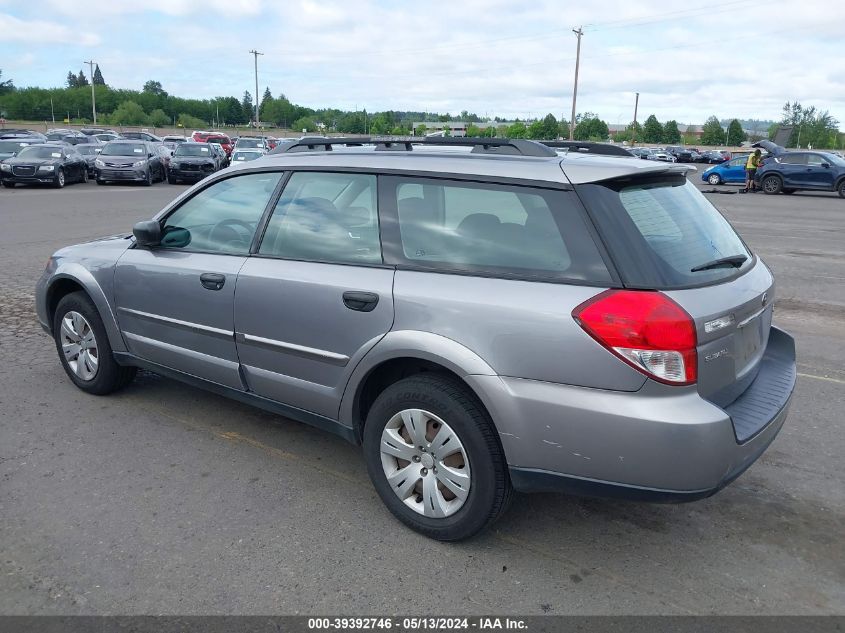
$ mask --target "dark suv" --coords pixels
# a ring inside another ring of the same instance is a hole
[[[845,159],[831,153],[818,151],[796,151],[780,153],[765,159],[763,166],[756,171],[755,180],[766,194],[784,193],[789,194],[799,190],[837,191],[840,196],[845,198]]]

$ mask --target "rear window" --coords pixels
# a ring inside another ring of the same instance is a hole
[[[390,233],[385,249],[396,262],[416,267],[492,275],[579,281],[602,284],[611,282],[611,276],[588,229],[574,193],[526,187],[410,177],[386,177],[386,212],[395,219],[384,229]]]
[[[731,226],[695,186],[682,177],[668,180],[582,185],[578,189],[595,218],[624,282],[629,286],[666,289],[717,283],[733,277],[750,267],[753,256]],[[723,258],[737,258],[733,262],[715,263]],[[741,264],[737,261],[746,258]]]

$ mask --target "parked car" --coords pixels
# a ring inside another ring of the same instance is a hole
[[[138,132],[129,131],[125,132],[121,132],[120,137],[121,139],[138,140],[154,143],[158,143],[162,142],[162,138],[148,132],[142,131]]]
[[[95,144],[84,144],[76,145],[75,148],[82,156],[86,163],[88,174],[91,178],[96,177],[96,172],[95,161],[99,155],[104,145],[99,143]]]
[[[671,153],[663,149],[653,149],[646,157],[647,160],[651,160],[665,162],[675,163],[677,160]]]
[[[241,137],[234,143],[234,150],[245,149],[258,149],[266,152],[269,150],[269,146],[265,140],[261,138],[249,137]]]
[[[218,158],[219,166],[221,169],[226,167],[230,164],[230,160],[229,156],[221,144],[211,141],[207,143],[211,148],[212,150]]]
[[[220,145],[223,149],[228,157],[231,153],[233,146],[231,140],[227,135],[215,132],[207,132],[195,131],[192,136],[192,138],[195,142],[208,143],[214,143]]]
[[[106,394],[130,383],[139,367],[314,425],[362,445],[368,472],[381,499],[401,522],[430,537],[447,541],[467,538],[492,523],[505,509],[512,491],[552,491],[645,500],[688,501],[710,496],[735,479],[764,452],[783,426],[796,378],[794,339],[771,323],[775,289],[772,273],[685,175],[683,166],[602,156],[600,147],[564,155],[533,141],[492,139],[460,156],[432,145],[473,144],[473,139],[427,139],[409,151],[375,151],[372,146],[341,151],[288,151],[211,175],[133,229],[134,240],[119,236],[64,248],[51,256],[35,290],[40,325],[55,338],[59,359],[70,381],[87,393]]]
[[[647,159],[648,155],[652,154],[652,149],[644,147],[635,147],[628,150],[635,156],[641,159]]]
[[[170,143],[179,144],[188,142],[188,138],[182,135],[167,135],[162,138],[164,143]]]
[[[70,145],[55,143],[43,143],[22,148],[14,157],[8,158],[0,162],[0,174],[4,186],[10,188],[18,184],[49,184],[60,189],[70,182],[87,182],[88,178],[87,165],[82,156]]]
[[[117,137],[117,133],[113,130],[106,129],[102,128],[80,128],[79,132],[88,136],[94,136],[100,134],[111,134]]]
[[[178,146],[170,162],[167,179],[170,184],[174,184],[184,181],[194,181],[204,178],[218,170],[222,167],[221,158],[219,154],[219,146],[203,143],[192,143],[183,144]]]
[[[95,137],[99,141],[103,143],[109,142],[114,140],[118,140],[122,137],[114,133],[106,132],[104,133],[99,133],[92,135],[94,139]]]
[[[102,149],[99,156],[95,161],[96,175],[96,181],[99,186],[114,181],[129,181],[140,182],[148,186],[157,181],[163,181],[166,177],[166,171],[160,156],[154,144],[143,141],[120,140],[107,143]]]
[[[89,136],[73,131],[55,131],[47,133],[46,140],[50,142],[60,142],[74,145],[88,143],[92,140]]]
[[[14,139],[0,139],[0,161],[14,156],[21,151],[21,149],[28,146],[42,143],[42,141],[35,139],[27,140],[25,136],[24,138]]]
[[[39,138],[41,143],[47,140],[46,135],[36,131],[21,129],[0,129],[0,139],[10,140],[13,139],[32,139]]]
[[[231,163],[232,165],[243,162],[254,160],[266,154],[266,152],[260,149],[236,149],[233,152],[231,158]]]
[[[745,166],[747,161],[747,156],[743,155],[721,163],[707,169],[702,172],[701,177],[702,181],[707,182],[712,185],[729,184],[744,184],[746,176]]]
[[[783,193],[790,194],[800,190],[835,191],[845,199],[845,159],[829,152],[815,151],[790,151],[777,154],[767,160],[756,170],[755,181],[764,193],[771,194]]]
[[[723,162],[728,159],[722,152],[716,151],[706,151],[701,154],[699,158],[696,162],[699,162],[707,164],[719,164]]]
[[[694,150],[681,146],[671,146],[666,148],[667,152],[674,156],[677,162],[689,163],[694,162],[697,154]]]

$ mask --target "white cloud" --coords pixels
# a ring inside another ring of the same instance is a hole
[[[57,44],[66,44],[70,43],[82,46],[94,46],[100,43],[99,35],[87,31],[80,33],[64,24],[39,20],[24,20],[8,14],[0,13],[0,43],[7,42],[23,42],[31,45],[37,43],[41,46],[46,42]]]

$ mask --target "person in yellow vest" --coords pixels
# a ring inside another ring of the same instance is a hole
[[[750,154],[746,162],[745,171],[746,171],[745,190],[746,194],[749,190],[753,192],[756,191],[756,186],[754,178],[761,159],[761,150],[757,149],[753,154]]]

